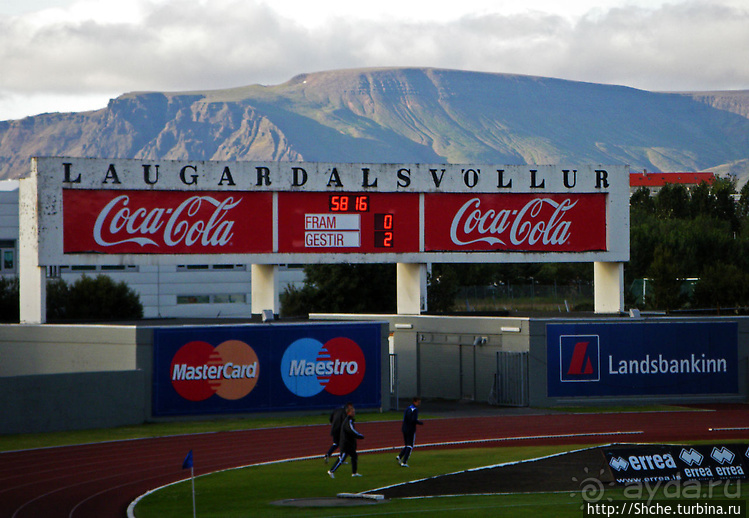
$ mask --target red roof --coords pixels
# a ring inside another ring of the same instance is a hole
[[[676,172],[672,173],[630,173],[630,187],[661,187],[666,184],[675,184],[696,185],[702,182],[706,182],[708,184],[712,184],[716,178],[714,173],[708,172]]]

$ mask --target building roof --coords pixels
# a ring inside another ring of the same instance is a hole
[[[630,173],[630,187],[661,187],[667,184],[697,185],[702,182],[706,182],[708,184],[712,184],[716,178],[715,174],[711,172],[681,172],[659,173]]]

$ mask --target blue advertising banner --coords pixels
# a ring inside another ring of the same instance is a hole
[[[359,407],[381,407],[382,344],[380,323],[328,324],[272,324],[229,326],[160,328],[154,331],[153,416],[162,416],[330,408],[350,401]]]
[[[738,324],[734,322],[691,322],[669,323],[627,322],[612,323],[547,324],[547,395],[553,397],[650,395],[699,394],[738,394]]]

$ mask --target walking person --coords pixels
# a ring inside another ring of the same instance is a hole
[[[346,417],[348,408],[354,406],[348,401],[345,405],[335,409],[331,414],[329,418],[329,421],[331,425],[330,434],[332,437],[332,444],[326,454],[324,459],[326,464],[328,463],[330,458],[336,449],[338,449],[342,425]]]
[[[328,473],[331,478],[335,478],[335,472],[345,461],[349,456],[351,460],[352,472],[353,477],[361,476],[358,472],[358,464],[357,439],[364,439],[364,436],[356,430],[354,425],[355,417],[355,408],[351,404],[347,409],[346,416],[341,427],[340,438],[340,454],[338,460]]]
[[[413,450],[415,442],[416,426],[424,423],[418,419],[418,408],[421,403],[421,398],[417,396],[413,398],[410,406],[405,411],[402,426],[402,431],[404,439],[404,447],[398,455],[397,460],[402,467],[408,467],[408,461]]]

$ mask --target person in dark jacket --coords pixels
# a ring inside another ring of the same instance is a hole
[[[405,445],[397,457],[399,464],[403,467],[408,467],[408,461],[414,447],[415,441],[416,426],[424,423],[418,419],[418,408],[422,400],[418,397],[414,397],[410,406],[405,411],[402,426],[402,431]]]
[[[334,452],[339,446],[341,427],[345,418],[346,418],[348,408],[354,405],[348,401],[345,405],[335,409],[331,414],[329,418],[329,421],[331,425],[330,434],[332,438],[332,443],[324,458],[326,465]]]
[[[337,462],[328,472],[330,478],[335,478],[335,472],[345,461],[349,457],[351,458],[352,476],[361,476],[358,472],[358,464],[357,439],[364,439],[364,436],[356,430],[354,425],[355,417],[355,409],[352,404],[347,410],[347,414],[341,427],[340,440],[340,455]]]

